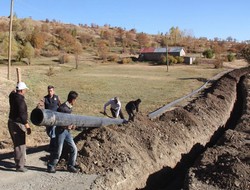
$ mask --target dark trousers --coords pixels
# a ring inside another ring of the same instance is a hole
[[[135,113],[134,114],[133,110],[129,109],[126,109],[127,112],[129,116],[129,120],[128,118],[129,121],[134,121]]]
[[[116,116],[117,110],[110,108],[111,112],[113,117],[116,118]],[[125,119],[124,118],[122,111],[120,109],[119,115],[121,119]]]
[[[19,168],[23,168],[25,164],[26,158],[26,135],[24,129],[25,128],[24,125],[18,123],[18,124],[14,122],[11,120],[8,121],[8,126],[9,132],[11,136],[14,146],[14,158],[17,170]]]

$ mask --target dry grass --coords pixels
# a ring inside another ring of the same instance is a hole
[[[210,78],[222,70],[213,69],[213,65],[183,66],[185,65],[169,67],[169,72],[166,71],[166,66],[151,66],[145,63],[124,65],[114,64],[104,64],[89,62],[85,62],[80,65],[78,70],[74,69],[74,63],[53,66],[54,75],[50,76],[45,75],[49,71],[49,66],[36,64],[36,66],[26,67],[27,78],[27,82],[30,86],[33,92],[28,95],[33,95],[32,99],[36,99],[38,101],[46,92],[46,87],[49,83],[56,87],[56,93],[60,96],[62,100],[65,100],[69,91],[74,90],[78,92],[80,96],[74,109],[74,112],[79,114],[100,116],[99,112],[103,109],[103,104],[114,96],[119,96],[124,107],[127,102],[134,99],[141,98],[142,100],[141,109],[144,113],[148,113],[167,103],[168,103],[196,89],[202,85],[206,79]]]
[[[167,72],[166,66],[152,66],[146,63],[127,64],[123,65],[112,63],[101,63],[94,60],[93,55],[85,53],[80,62],[78,70],[74,69],[75,65],[73,61],[62,65],[55,61],[58,58],[41,58],[33,60],[32,66],[14,64],[11,70],[11,81],[6,80],[7,74],[7,65],[0,65],[0,72],[1,92],[0,101],[3,102],[0,112],[1,112],[0,120],[2,124],[0,127],[4,129],[0,135],[1,139],[8,139],[7,124],[9,107],[8,102],[8,95],[11,90],[15,88],[16,78],[16,73],[15,69],[17,66],[21,68],[23,81],[26,82],[30,89],[26,95],[29,113],[35,108],[38,102],[47,92],[47,87],[50,83],[56,87],[56,92],[60,97],[62,101],[65,101],[70,90],[75,90],[80,94],[74,109],[74,113],[84,115],[103,116],[98,112],[102,111],[104,103],[114,96],[119,96],[121,100],[123,109],[128,101],[139,98],[142,98],[141,110],[145,115],[168,103],[189,93],[204,84],[204,80],[209,79],[213,76],[222,71],[224,69],[213,69],[213,65],[177,65],[169,67],[169,72]],[[36,132],[30,142],[31,146],[43,142],[43,138],[47,138],[42,128],[34,128]],[[48,73],[51,68],[53,69],[53,74],[48,76]]]

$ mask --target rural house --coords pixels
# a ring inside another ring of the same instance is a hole
[[[166,56],[167,48],[155,48],[149,47],[151,48],[142,48],[140,51],[140,53],[139,60],[144,61],[159,61],[162,55]],[[177,56],[185,56],[185,52],[183,47],[168,47],[168,55]]]

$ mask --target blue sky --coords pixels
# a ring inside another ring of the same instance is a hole
[[[171,27],[179,27],[179,29],[198,38],[201,37],[206,37],[213,40],[216,37],[223,39],[230,37],[234,38],[239,41],[250,40],[250,10],[250,0],[211,0],[207,1],[199,0],[179,0],[175,1],[171,0],[111,0],[14,0],[14,11],[19,18],[23,18],[30,17],[35,20],[54,19],[63,23],[82,24],[90,25],[92,23],[102,26],[106,24],[113,26],[121,27],[129,30],[134,28],[138,32],[144,32],[150,34],[167,33]],[[0,16],[8,16],[10,13],[10,4],[11,0],[0,0]]]

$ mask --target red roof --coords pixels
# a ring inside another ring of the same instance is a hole
[[[154,52],[155,48],[154,47],[151,47],[147,48],[142,48],[140,51],[140,53],[150,53]]]

